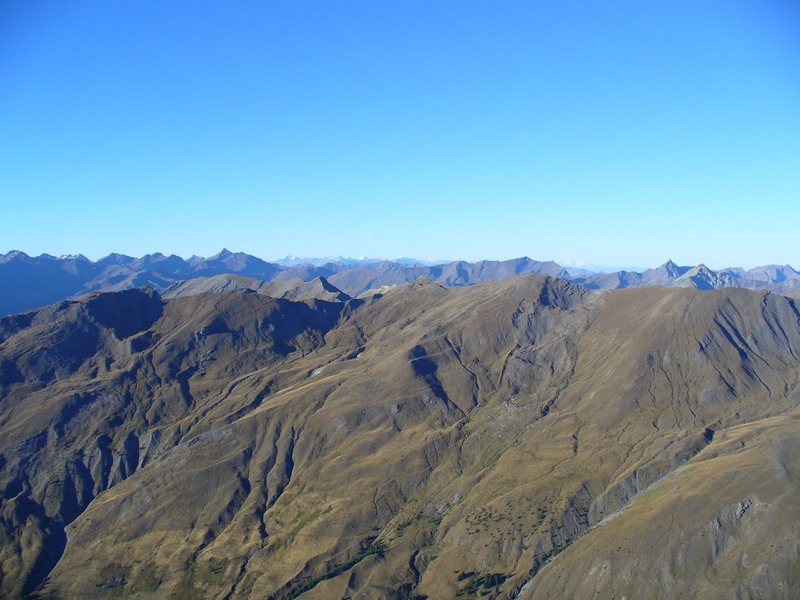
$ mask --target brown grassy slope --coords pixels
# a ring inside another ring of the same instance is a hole
[[[84,510],[97,494],[116,485],[200,428],[208,428],[202,417],[237,384],[239,373],[257,373],[281,362],[293,352],[303,352],[319,344],[325,329],[337,324],[339,305],[291,303],[253,294],[197,297],[164,306],[153,293],[134,290],[122,293],[97,295],[1,321],[3,340],[0,352],[3,375],[0,444],[3,459],[0,483],[4,492],[0,530],[2,537],[2,588],[11,598],[31,588],[52,567],[65,541],[63,527]],[[237,410],[254,399],[238,393],[227,402],[227,410]],[[208,376],[212,364],[219,377]]]
[[[493,301],[513,302],[520,315],[508,324],[488,310],[481,330],[471,330],[455,342],[470,351],[498,352],[480,342],[496,336],[506,353],[529,336],[519,330],[533,327],[532,311],[539,309],[538,288],[519,284],[517,290],[485,288],[465,298],[439,286],[425,283],[400,290],[361,309],[357,316],[327,336],[326,353],[315,355],[311,364],[299,359],[284,375],[289,380],[300,372],[299,385],[273,395],[245,417],[220,428],[229,418],[218,405],[220,420],[210,424],[212,436],[194,442],[183,458],[178,447],[163,464],[171,476],[162,478],[155,462],[148,468],[152,478],[140,485],[148,470],[142,470],[112,493],[99,498],[84,516],[94,524],[110,518],[116,525],[113,544],[94,528],[83,538],[77,522],[70,536],[88,557],[85,564],[62,561],[64,569],[90,571],[96,555],[113,545],[119,548],[118,565],[134,552],[119,540],[131,536],[137,545],[158,548],[156,564],[172,565],[182,574],[185,561],[196,560],[190,552],[230,557],[234,539],[237,554],[251,557],[231,563],[231,572],[244,571],[241,580],[256,595],[284,589],[288,592],[325,571],[327,562],[349,562],[421,485],[440,459],[454,433],[453,428],[478,401],[478,386],[483,378],[487,387],[494,385],[482,372],[475,375],[462,366],[436,365],[441,352],[451,361],[457,355],[440,327],[470,322]],[[182,528],[202,530],[196,539],[175,539],[166,523],[174,525],[177,515],[187,514],[186,497],[196,498],[202,515],[206,505],[205,483],[233,470],[249,483],[240,488],[248,494],[233,511],[212,514],[216,521],[232,518],[207,544],[209,523],[199,523],[192,513]],[[127,486],[156,490],[163,479],[172,488],[155,494],[165,505],[150,507],[166,524],[153,523],[145,532],[136,518],[128,535],[113,503],[122,499],[134,503]],[[205,444],[216,457],[229,443],[241,450],[241,463],[234,452],[228,453],[219,473],[206,472],[209,457],[202,454]],[[188,468],[175,468],[182,460],[196,461],[203,476]],[[580,289],[547,282],[579,295]],[[95,511],[113,511],[99,518]],[[256,574],[254,582],[247,580],[250,572]],[[372,342],[359,349],[364,339]],[[297,363],[309,364],[302,370]]]
[[[19,590],[19,580],[35,581],[43,550],[33,542],[66,525],[69,541],[45,588],[64,597],[405,598],[413,592],[433,598],[524,595],[592,597],[596,591],[641,596],[705,593],[709,573],[693,567],[717,560],[693,536],[692,522],[715,513],[723,521],[738,502],[758,518],[753,530],[772,531],[775,514],[754,509],[795,488],[790,437],[777,446],[764,443],[755,455],[734,451],[741,429],[753,423],[771,440],[796,406],[800,329],[796,307],[785,298],[737,290],[702,292],[657,288],[595,293],[547,277],[523,277],[454,290],[419,281],[362,304],[288,303],[248,294],[203,295],[169,301],[154,324],[117,342],[130,349],[109,359],[107,346],[43,390],[18,380],[4,388],[2,448],[4,481],[17,481],[3,502],[4,516],[34,505],[25,524],[5,521],[2,569],[4,591]],[[781,549],[760,547],[771,569],[767,576],[719,576],[711,581],[727,595],[789,583],[794,572],[786,542]],[[613,561],[602,573],[598,550],[617,548],[643,521],[651,525],[634,567]],[[659,496],[676,502],[690,488],[695,508],[666,545],[659,536],[676,518]],[[682,478],[714,481],[715,464],[748,472],[717,495]],[[717,540],[731,558],[750,552],[731,527],[720,525]],[[752,457],[788,465],[782,480]],[[40,437],[59,418],[73,434]],[[78,390],[93,391],[76,410],[66,410]],[[9,341],[20,355],[27,328]],[[796,518],[798,508],[787,500],[781,507]],[[656,496],[674,480],[677,492]],[[35,449],[21,452],[20,439]]]
[[[690,463],[668,475],[640,494],[623,513],[592,530],[551,562],[534,578],[519,597],[527,599],[538,598],[644,597],[651,598],[796,598],[800,592],[800,568],[797,515],[800,510],[798,448],[800,444],[797,410],[787,415],[767,418],[726,429]]]
[[[615,361],[609,354],[589,372],[583,391],[576,377],[575,390],[581,394],[576,410],[596,427],[604,423],[616,443],[595,444],[598,473],[611,461],[616,467],[603,492],[589,504],[588,521],[596,527],[554,559],[526,588],[521,598],[588,597],[796,597],[798,536],[792,526],[798,513],[796,464],[797,432],[796,424],[798,343],[796,306],[777,296],[737,292],[693,295],[689,304],[669,293],[657,311],[669,319],[635,319],[650,330],[650,341],[632,331],[626,315],[641,310],[642,295],[628,293],[616,296],[616,307],[607,306],[593,325],[601,340],[612,340],[614,331],[627,330],[626,340],[643,339],[638,362]],[[704,448],[698,436],[692,448],[691,433],[704,429],[709,442]],[[627,460],[614,464],[613,446],[628,453]],[[659,437],[673,444],[655,455],[651,449],[664,444]],[[598,397],[612,397],[614,387],[618,390],[613,402],[598,403]],[[625,509],[611,520],[601,521],[620,507]],[[671,472],[670,463],[686,465]],[[603,384],[603,368],[611,385]],[[646,485],[663,477],[652,489]]]

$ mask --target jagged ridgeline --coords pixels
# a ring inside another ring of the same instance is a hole
[[[773,292],[800,299],[800,273],[788,265],[767,265],[748,270],[733,268],[714,271],[701,264],[693,267],[676,265],[671,259],[658,268],[637,272],[594,273],[580,269],[564,268],[552,261],[539,261],[524,257],[508,260],[457,261],[439,264],[421,264],[414,260],[398,262],[386,260],[304,259],[282,264],[271,263],[241,252],[234,253],[224,249],[210,258],[193,257],[187,260],[174,255],[152,254],[137,258],[114,253],[95,262],[80,255],[57,258],[49,255],[31,257],[19,251],[12,251],[0,257],[0,316],[26,311],[66,299],[76,299],[88,293],[100,291],[119,291],[145,286],[151,287],[166,297],[229,289],[252,289],[261,293],[293,300],[305,299],[313,288],[334,288],[336,293],[357,297],[371,294],[384,287],[412,282],[421,277],[449,286],[464,286],[526,274],[548,275],[577,283],[588,289],[618,289],[643,286],[688,287],[705,290],[734,287]]]
[[[656,287],[597,292],[546,276],[529,275],[452,289],[424,279],[354,300],[322,280],[284,299],[230,280],[173,289],[168,299],[146,288],[99,294],[0,319],[0,596],[11,598],[426,598],[795,598],[800,596],[800,390],[800,314],[794,301],[781,295],[737,289],[709,291]]]

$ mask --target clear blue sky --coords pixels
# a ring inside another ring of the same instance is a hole
[[[777,263],[800,267],[800,6],[796,0],[625,0],[492,2],[384,1],[75,1],[3,0],[0,9],[0,252],[81,253],[95,259],[114,251],[134,255],[155,252],[208,256],[225,247],[270,259],[282,256],[412,256],[425,259],[503,259],[521,256],[615,266],[656,266],[671,257],[681,264],[705,263],[714,268]]]

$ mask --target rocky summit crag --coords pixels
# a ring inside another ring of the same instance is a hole
[[[600,292],[547,276],[523,275],[466,287],[448,287],[423,279],[355,300],[319,280],[290,300],[253,291],[253,281],[226,279],[165,298],[149,288],[95,294],[0,319],[0,596],[11,598],[431,598],[796,598],[800,592],[800,310],[793,299],[763,291],[648,287]]]

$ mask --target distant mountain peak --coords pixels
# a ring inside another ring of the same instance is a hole
[[[680,273],[678,273],[680,268],[672,259],[668,259],[661,267],[668,272],[671,276],[678,277]]]
[[[234,253],[230,251],[226,248],[224,248],[214,255],[208,258],[208,260],[222,260],[229,257],[234,255]]]
[[[687,272],[691,267],[680,266],[671,259],[668,259],[665,263],[655,269],[651,269],[645,272],[650,274],[650,277],[655,277],[654,282],[662,285],[679,278]]]
[[[66,254],[59,256],[59,260],[76,260],[88,262],[92,262],[82,254]]]
[[[132,262],[136,260],[135,258],[130,256],[118,253],[110,253],[110,254],[102,258],[97,261],[98,264],[117,264],[128,263]]]
[[[21,251],[17,250],[12,250],[4,255],[0,255],[0,262],[7,262],[16,259],[22,259],[31,258],[27,254]]]

